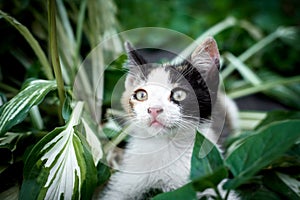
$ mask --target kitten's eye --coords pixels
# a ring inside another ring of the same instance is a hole
[[[181,89],[180,89],[173,91],[171,94],[171,100],[177,101],[178,102],[183,101],[186,97],[187,95],[185,91]]]
[[[140,89],[136,91],[135,92],[133,96],[136,100],[140,101],[144,101],[147,100],[148,96],[146,91],[141,89]]]

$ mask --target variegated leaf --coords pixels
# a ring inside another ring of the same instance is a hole
[[[94,132],[89,125],[84,119],[82,119],[82,123],[84,127],[86,135],[86,139],[91,149],[94,161],[94,164],[97,166],[98,163],[103,156],[103,153],[100,141],[97,137]]]
[[[75,107],[69,121],[66,126],[54,130],[46,136],[34,147],[25,163],[24,174],[24,179],[21,190],[20,199],[90,199],[97,181],[97,173],[89,147],[83,136],[77,132],[74,126],[78,125],[83,107],[83,103],[79,102]]]
[[[41,102],[46,95],[52,90],[56,89],[56,81],[40,80],[34,80],[29,82],[24,85],[22,90],[13,98],[9,101],[0,107],[0,136],[4,135],[10,128],[19,123],[26,117],[32,106],[37,105]]]

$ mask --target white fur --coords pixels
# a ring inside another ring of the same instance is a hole
[[[189,179],[188,180],[190,169],[190,163],[193,146],[194,136],[195,131],[191,129],[192,130],[181,130],[176,133],[172,133],[173,137],[167,136],[162,136],[162,135],[146,138],[132,138],[129,142],[124,158],[124,162],[119,171],[112,176],[109,184],[109,188],[102,199],[139,199],[144,192],[151,188],[158,188],[163,190],[164,192],[172,190],[180,187],[187,183]]]
[[[152,188],[162,189],[164,193],[178,188],[189,182],[189,178],[192,152],[195,136],[196,124],[188,124],[175,129],[169,128],[176,124],[182,123],[180,108],[169,100],[170,91],[177,85],[171,84],[168,78],[169,74],[162,68],[157,68],[151,72],[147,81],[140,84],[135,89],[141,88],[148,92],[148,101],[136,102],[134,107],[135,115],[128,130],[131,137],[127,145],[122,163],[117,172],[113,174],[106,189],[100,198],[106,200],[123,200],[140,199],[145,192]],[[165,110],[156,118],[163,123],[166,127],[149,127],[151,118],[147,111],[147,107],[160,106]],[[199,127],[200,131],[214,143],[216,144],[217,138],[212,136],[213,132],[210,126],[210,122]]]

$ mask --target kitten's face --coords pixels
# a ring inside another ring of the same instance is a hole
[[[150,68],[149,73],[144,77],[136,77],[136,83],[130,88],[128,101],[129,111],[132,122],[141,128],[148,131],[150,133],[155,133],[168,131],[169,132],[179,128],[189,128],[188,123],[189,125],[192,121],[196,122],[199,118],[199,114],[198,116],[188,112],[190,110],[196,110],[198,106],[197,99],[189,83],[184,79],[180,73],[176,71],[170,66],[153,66],[149,65],[146,67]],[[189,107],[194,104],[194,107]],[[188,120],[189,123],[185,122]]]
[[[206,73],[211,71],[208,69],[202,69],[203,72],[195,67],[196,63],[186,61],[178,65],[164,64],[148,64],[138,53],[129,46],[127,47],[129,59],[128,65],[130,70],[127,76],[125,87],[125,91],[122,98],[122,103],[124,108],[127,112],[129,117],[129,122],[139,127],[144,131],[151,135],[160,133],[163,134],[167,132],[169,133],[173,131],[192,128],[200,124],[199,123],[209,119],[212,105],[211,100],[211,94],[216,93],[218,80],[212,84],[207,83]],[[208,51],[199,51],[206,54],[209,59],[199,62],[205,66],[218,64],[214,59],[212,63],[207,64],[207,60],[212,61]],[[193,62],[193,54],[192,59]]]

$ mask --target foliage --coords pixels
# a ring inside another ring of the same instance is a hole
[[[184,195],[187,199],[196,199],[195,195],[197,191],[202,191],[207,188],[212,188],[216,191],[212,198],[223,199],[229,198],[218,185],[224,178],[228,178],[222,188],[228,190],[237,189],[240,193],[235,193],[246,199],[264,199],[267,195],[279,198],[298,199],[300,196],[300,192],[299,188],[300,184],[298,180],[299,176],[299,171],[295,174],[288,170],[291,167],[299,167],[299,161],[296,155],[289,158],[297,162],[284,166],[282,160],[286,159],[287,150],[300,145],[295,143],[295,140],[299,140],[300,136],[298,129],[300,122],[299,117],[297,120],[280,120],[264,126],[257,131],[254,131],[246,137],[236,139],[235,144],[231,145],[231,151],[226,153],[223,159],[216,147],[209,151],[204,146],[214,145],[208,141],[198,132],[195,143],[192,160],[191,176],[192,182],[174,191],[158,195],[153,199],[158,200],[179,198]],[[251,197],[247,192],[243,193],[243,186],[248,184],[259,185],[257,189],[253,189]],[[274,165],[279,159],[282,163],[281,167]],[[228,173],[232,173],[232,177],[228,177]],[[199,158],[203,154],[208,156]]]
[[[116,1],[117,7],[110,1],[75,1],[49,0],[48,4],[33,0],[0,2],[0,28],[6,39],[1,41],[0,52],[1,57],[5,62],[0,61],[0,152],[2,157],[0,171],[0,199],[18,198],[23,199],[90,199],[96,187],[104,185],[112,172],[103,162],[112,144],[116,145],[126,140],[126,135],[110,119],[106,121],[103,117],[111,112],[119,112],[110,108],[111,98],[119,98],[111,95],[115,85],[123,74],[121,70],[125,57],[121,57],[104,72],[104,58],[122,51],[121,39],[117,38],[111,47],[103,50],[98,49],[91,57],[91,68],[80,74],[80,83],[83,87],[82,94],[76,94],[73,85],[84,57],[107,36],[115,34],[119,29],[115,15],[118,7],[118,17],[125,30],[138,26],[159,26],[173,29],[197,38],[195,44],[208,35],[214,35],[219,43],[222,60],[222,75],[226,90],[231,98],[238,98],[253,94],[260,93],[292,110],[269,112],[268,113],[240,111],[241,131],[227,141],[227,150],[223,156],[215,146],[198,133],[195,142],[192,159],[190,183],[174,191],[156,195],[153,199],[196,199],[197,192],[210,188],[215,191],[214,198],[224,199],[228,198],[229,191],[234,189],[245,199],[300,199],[299,183],[300,151],[299,139],[300,115],[298,111],[300,107],[300,78],[297,67],[299,65],[297,44],[298,39],[297,17],[299,7],[293,5],[293,1],[285,2],[283,11],[278,12],[282,1],[255,1],[250,4],[240,3],[232,0],[222,1],[205,1],[201,4],[196,0],[182,1]],[[82,102],[86,98],[99,100],[96,105],[88,101]],[[108,144],[103,138],[107,133],[113,142]],[[183,52],[189,54],[194,46],[190,46]],[[294,13],[295,18],[286,17],[285,13]],[[218,12],[218,15],[208,15],[209,12]],[[104,79],[98,80],[101,73],[104,73]],[[232,11],[231,16],[227,17],[228,9]],[[86,91],[96,91],[92,96]],[[137,40],[147,40],[150,38],[137,38]],[[230,9],[235,5],[237,9]]]

